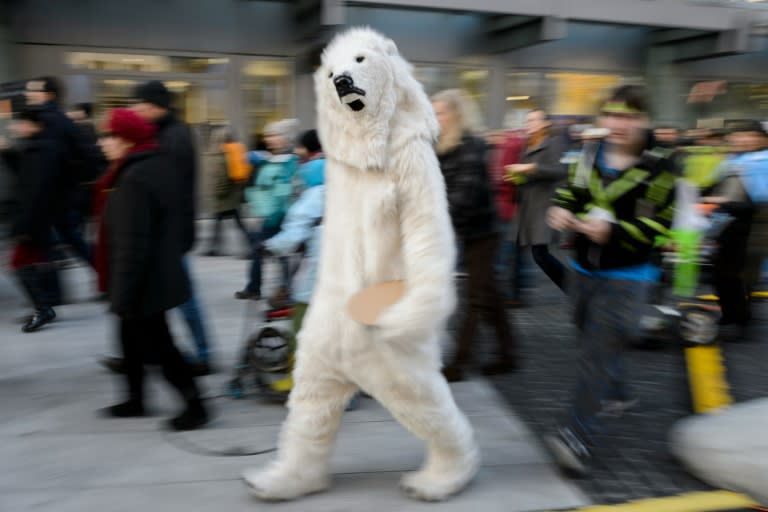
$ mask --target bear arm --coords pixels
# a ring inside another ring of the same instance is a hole
[[[455,245],[445,192],[445,187],[438,163],[430,146],[411,152],[406,151],[404,157],[393,162],[400,173],[398,179],[398,191],[402,249],[407,290],[404,298],[383,313],[377,325],[383,329],[383,336],[394,339],[416,341],[425,339],[442,327],[455,306],[455,293],[453,285],[453,273],[455,261]]]

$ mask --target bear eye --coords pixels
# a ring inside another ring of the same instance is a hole
[[[364,61],[364,56],[357,56],[355,60],[356,60],[357,63],[360,63]]]
[[[332,78],[333,76],[333,72],[331,72],[333,71],[329,72],[328,78]]]

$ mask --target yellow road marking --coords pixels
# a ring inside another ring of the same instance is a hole
[[[728,491],[708,491],[683,494],[683,495],[640,500],[614,505],[603,505],[591,506],[578,509],[578,512],[715,512],[757,507],[756,503],[746,496]]]
[[[704,295],[697,296],[697,299],[707,301],[717,301],[719,296],[712,294],[706,294]],[[768,298],[768,291],[756,291],[751,293],[751,297],[756,298]]]

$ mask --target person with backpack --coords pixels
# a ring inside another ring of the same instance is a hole
[[[240,207],[243,201],[244,190],[251,174],[251,166],[247,161],[247,157],[244,146],[236,141],[230,129],[222,127],[215,130],[211,137],[211,148],[203,157],[213,173],[214,193],[213,211],[215,215],[213,232],[209,248],[204,254],[212,257],[220,255],[221,226],[223,219],[232,218],[245,239],[246,247],[250,248],[250,235],[240,215]]]

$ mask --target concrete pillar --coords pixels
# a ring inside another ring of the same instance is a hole
[[[498,56],[491,59],[488,94],[487,110],[485,118],[489,129],[497,129],[503,127],[507,107],[506,100],[507,89],[506,64],[502,57]]]
[[[316,106],[313,74],[305,72],[300,72],[295,75],[295,98],[294,115],[301,121],[302,130],[307,129],[316,128]]]
[[[667,46],[651,46],[648,51],[648,56],[646,64],[646,77],[650,101],[652,119],[657,122],[688,123],[686,104],[687,87],[680,73],[678,65],[673,60],[674,48]]]

